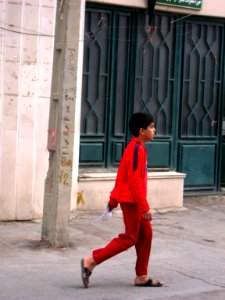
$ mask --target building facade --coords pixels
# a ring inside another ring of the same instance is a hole
[[[184,182],[184,193],[207,193],[218,192],[224,182],[224,152],[223,129],[224,77],[225,3],[219,0],[185,1],[164,0],[157,2],[150,32],[148,26],[147,1],[141,0],[120,0],[100,1],[86,1],[85,11],[79,13],[85,24],[82,42],[83,52],[83,68],[76,71],[82,73],[82,91],[80,99],[80,111],[76,113],[76,125],[79,130],[75,130],[74,137],[76,147],[73,151],[80,152],[73,164],[77,165],[77,184],[71,200],[72,208],[77,208],[77,193],[82,199],[78,205],[80,209],[100,208],[107,199],[107,195],[115,179],[116,169],[125,146],[129,139],[129,132],[126,124],[131,114],[136,111],[148,111],[154,114],[157,128],[157,135],[154,142],[147,146],[149,153],[148,167],[151,171],[149,177],[150,189],[155,199],[159,199],[160,192],[165,197],[159,201],[169,206],[174,206],[168,199],[168,193],[182,205],[181,200],[183,189],[176,182]],[[1,1],[2,14],[1,47],[1,115],[0,119],[1,159],[0,175],[1,185],[0,203],[1,207],[0,219],[28,219],[42,217],[44,185],[48,164],[47,137],[53,48],[54,20],[57,1],[16,2]],[[32,23],[26,16],[34,13]],[[154,207],[160,207],[157,201],[153,199]],[[175,189],[179,190],[179,196],[173,193]],[[184,180],[182,173],[187,174]]]

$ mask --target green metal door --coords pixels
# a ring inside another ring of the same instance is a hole
[[[111,12],[99,10],[93,11],[87,9],[86,14],[85,28],[83,77],[82,102],[81,129],[80,158],[80,165],[83,166],[104,167],[107,150],[107,129],[109,121],[107,117],[109,109],[110,70],[111,36],[110,26],[111,18]]]
[[[178,170],[187,174],[185,181],[185,186],[187,190],[201,189],[212,190],[217,189],[218,185],[220,142],[221,133],[220,129],[221,119],[221,103],[223,88],[222,90],[224,47],[224,24],[219,22],[215,23],[208,21],[192,19],[183,23],[183,32],[182,51],[181,56],[182,60],[181,79],[181,101],[179,127],[178,149],[179,153]]]
[[[151,112],[155,117],[157,132],[155,140],[147,146],[149,154],[148,168],[155,169],[175,170],[186,173],[185,190],[214,190],[218,188],[220,160],[221,132],[221,100],[223,96],[222,82],[223,78],[224,42],[224,23],[219,21],[213,22],[208,19],[190,18],[186,22],[181,16],[157,13],[154,20],[155,30],[150,36],[147,27],[148,17],[143,10],[88,4],[86,12],[83,78],[83,85],[80,156],[80,167],[111,169],[117,167],[125,146],[129,138],[127,126],[128,120],[132,112],[143,111]]]
[[[225,105],[224,105],[223,106],[223,113],[222,130],[222,139],[221,156],[221,180],[220,178],[221,185],[224,189],[225,185]],[[225,100],[223,102],[223,104],[224,104]],[[223,98],[224,99],[224,96]]]
[[[176,44],[176,27],[171,25],[174,20],[174,16],[168,15],[156,14],[154,21],[156,30],[153,34],[149,35],[147,28],[148,16],[144,16],[143,14],[139,14],[138,18],[136,52],[135,88],[134,93],[134,111],[146,111],[151,113],[155,116],[156,130],[156,136],[155,141],[146,145],[149,153],[148,157],[149,161],[147,165],[151,168],[170,169],[175,168],[176,161],[174,161],[174,152],[176,133],[176,122],[173,121],[177,119],[176,101],[177,97],[176,83],[177,77],[177,63],[176,58],[178,54]]]
[[[133,12],[126,10],[116,10],[110,7],[102,7],[89,5],[86,11],[85,34],[83,80],[82,110],[81,123],[80,165],[80,166],[91,168],[93,167],[110,168],[118,166],[122,154],[127,140],[127,124],[128,112],[130,76],[130,65],[132,50],[132,32]]]

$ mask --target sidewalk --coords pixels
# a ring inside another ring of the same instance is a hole
[[[90,278],[90,289],[84,289],[80,277],[80,260],[83,255],[89,255],[91,249],[103,246],[112,238],[123,231],[122,219],[118,213],[108,221],[92,225],[91,221],[101,213],[77,212],[71,215],[70,228],[70,247],[66,249],[57,249],[44,247],[40,242],[41,230],[41,222],[0,222],[0,300],[40,300],[45,299],[62,300],[66,299],[103,300],[145,300],[150,299],[175,300],[180,299],[225,300],[225,200],[211,200],[200,201],[187,198],[184,203],[186,210],[178,212],[159,213],[155,214],[152,222],[154,230],[153,246],[150,262],[150,276],[165,282],[165,286],[161,288],[142,288],[133,286],[135,258],[135,252],[133,248],[107,261],[95,269],[93,274]]]

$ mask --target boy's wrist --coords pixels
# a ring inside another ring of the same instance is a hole
[[[109,204],[108,205],[108,209],[110,213],[113,209],[113,207]]]
[[[152,220],[152,214],[150,210],[146,211],[148,212],[143,213],[143,218],[150,221]]]

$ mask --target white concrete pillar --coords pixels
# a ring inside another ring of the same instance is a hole
[[[49,157],[49,168],[45,186],[44,209],[42,231],[42,239],[47,243],[57,246],[68,246],[69,240],[69,220],[71,205],[71,197],[74,198],[72,207],[76,208],[76,195],[78,175],[80,123],[81,95],[81,91],[83,56],[83,35],[85,7],[85,0],[68,0],[58,2],[56,24],[52,88],[49,127],[49,137],[48,141]]]

